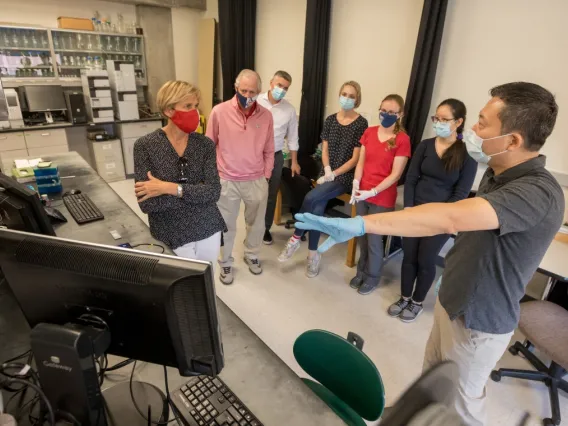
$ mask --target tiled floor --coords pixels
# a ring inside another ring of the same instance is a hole
[[[360,296],[347,285],[355,270],[344,266],[346,245],[338,245],[324,255],[320,275],[314,279],[306,278],[303,270],[307,251],[305,246],[287,263],[281,264],[275,259],[291,232],[281,227],[273,227],[274,245],[263,247],[260,257],[265,272],[259,276],[251,275],[242,260],[243,250],[242,245],[235,245],[236,277],[233,286],[224,286],[217,281],[217,295],[294,370],[302,374],[292,354],[293,341],[304,331],[315,328],[325,329],[344,336],[351,330],[365,338],[364,352],[377,364],[386,388],[387,404],[391,404],[421,372],[423,352],[432,323],[432,313],[435,297],[432,291],[425,302],[425,310],[417,322],[408,325],[386,315],[387,306],[398,298],[400,287],[399,280],[400,258],[392,259],[385,267],[380,288],[369,296]],[[539,418],[548,417],[550,412],[547,388],[542,384],[505,378],[501,383],[488,382],[489,426],[516,426],[526,410],[535,416],[530,426],[541,425]],[[138,209],[133,192],[133,182],[129,180],[111,184],[114,190],[146,221],[146,217]],[[510,368],[529,368],[529,364],[520,357],[514,357],[506,352],[498,366]],[[568,399],[565,394],[560,394],[563,418],[568,418]],[[244,220],[240,217],[238,242],[244,238]]]

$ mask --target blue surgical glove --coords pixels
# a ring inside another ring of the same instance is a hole
[[[317,216],[309,213],[300,213],[295,215],[296,222],[295,227],[299,229],[308,230],[314,230],[322,232],[329,235],[327,239],[322,245],[318,247],[318,252],[323,253],[336,244],[347,241],[355,237],[361,236],[365,234],[365,226],[364,219],[360,216],[345,219],[337,218],[326,218],[321,216]]]

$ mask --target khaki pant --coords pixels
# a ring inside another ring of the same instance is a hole
[[[427,370],[441,361],[450,360],[457,363],[459,370],[459,376],[458,391],[454,405],[456,411],[468,426],[481,426],[486,425],[486,384],[492,371],[508,346],[512,333],[502,334],[491,334],[465,328],[463,316],[451,321],[448,314],[437,299],[434,312],[434,324],[426,346],[423,369]]]
[[[221,179],[222,190],[218,205],[220,211],[225,221],[228,230],[224,235],[224,244],[221,248],[219,263],[221,267],[232,266],[234,260],[232,254],[237,228],[236,224],[242,200],[244,202],[245,208],[246,237],[244,242],[245,252],[245,257],[252,259],[256,259],[261,245],[265,229],[264,221],[266,209],[268,193],[268,184],[266,179],[263,177],[257,180],[241,182],[228,181]]]

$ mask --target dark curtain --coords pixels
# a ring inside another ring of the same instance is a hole
[[[219,29],[222,73],[223,87],[223,100],[228,100],[234,96],[234,83],[237,76],[240,71],[245,68],[254,69],[255,49],[256,5],[256,0],[218,0],[219,18]]]
[[[410,79],[405,101],[405,113],[404,124],[411,141],[413,149],[420,142],[429,114],[443,32],[448,0],[424,0],[423,8]]]
[[[302,94],[299,121],[299,157],[313,154],[320,142],[320,135],[324,119],[325,97],[327,86],[327,75],[329,36],[331,21],[331,6],[332,0],[307,0],[303,71]]]

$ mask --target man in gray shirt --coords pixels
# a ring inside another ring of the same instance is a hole
[[[489,165],[480,185],[477,197],[448,204],[432,203],[400,211],[346,219],[329,219],[299,214],[298,228],[319,230],[331,236],[319,249],[325,251],[335,243],[368,233],[417,237],[448,233],[459,233],[454,246],[447,256],[443,279],[434,313],[434,324],[427,344],[424,362],[424,369],[445,360],[453,360],[458,364],[460,373],[458,394],[454,407],[467,425],[486,425],[485,386],[491,372],[507,347],[519,320],[520,302],[527,284],[537,269],[547,249],[562,223],[564,212],[564,197],[560,185],[545,168],[545,157],[538,153],[553,129],[557,118],[558,107],[552,94],[536,84],[520,82],[497,86],[490,91],[492,97],[480,113],[478,122],[463,137],[471,157]]]

